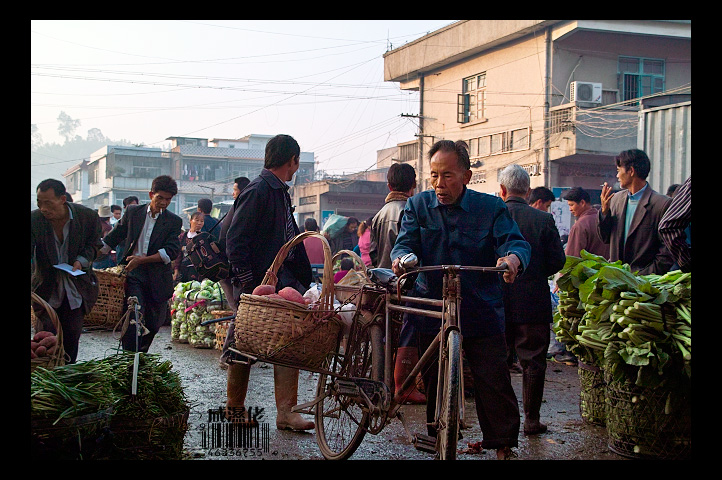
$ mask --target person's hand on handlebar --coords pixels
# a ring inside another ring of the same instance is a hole
[[[514,253],[504,257],[499,258],[496,265],[498,266],[503,263],[506,263],[508,266],[508,270],[503,274],[503,278],[506,283],[513,283],[517,275],[519,267],[521,263],[518,257]]]
[[[406,272],[401,268],[399,264],[400,262],[400,257],[397,258],[392,261],[392,267],[391,267],[394,274],[398,276]]]

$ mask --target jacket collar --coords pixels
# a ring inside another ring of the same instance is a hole
[[[467,194],[468,190],[465,185],[462,192],[461,197],[455,204],[449,205],[444,205],[438,202],[438,198],[432,189],[432,198],[429,204],[429,208],[446,207],[452,207],[457,206],[466,211],[469,212],[471,211],[471,202],[470,195]]]
[[[509,195],[505,201],[505,203],[518,203],[528,205],[528,203],[524,198],[517,196]]]
[[[289,187],[286,183],[281,181],[274,173],[264,167],[259,175],[268,183],[271,188],[278,189],[283,188],[288,191]]]

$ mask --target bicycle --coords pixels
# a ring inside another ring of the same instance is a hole
[[[461,287],[460,272],[465,270],[498,273],[507,271],[508,266],[504,263],[496,267],[485,267],[450,265],[415,267],[416,257],[411,254],[402,259],[403,274],[397,277],[390,269],[371,269],[367,271],[372,284],[357,287],[356,311],[345,346],[341,341],[336,352],[329,357],[327,368],[320,371],[315,397],[312,401],[293,407],[292,411],[315,415],[316,437],[322,455],[327,459],[347,459],[354,453],[367,433],[378,434],[395,418],[399,418],[411,444],[420,450],[436,454],[438,459],[455,460],[459,429],[463,422],[463,394],[461,341],[459,308]],[[439,332],[404,381],[396,394],[392,394],[393,378],[394,329],[400,326],[400,318],[403,313],[411,313],[440,319],[441,323]],[[436,438],[423,434],[411,435],[402,412],[403,394],[416,380],[417,375],[439,355],[436,405],[433,426],[437,433]],[[403,296],[413,284],[418,273],[441,270],[444,274],[442,299]],[[436,310],[406,306],[405,302],[440,308]]]

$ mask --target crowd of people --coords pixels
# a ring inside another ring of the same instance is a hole
[[[606,182],[602,187],[599,205],[592,205],[589,193],[578,186],[562,194],[576,220],[564,242],[548,209],[555,196],[547,187],[530,188],[530,175],[519,165],[510,165],[500,172],[498,197],[467,188],[472,175],[467,145],[462,141],[439,140],[427,153],[432,189],[417,193],[416,171],[408,164],[392,164],[387,173],[388,194],[382,208],[372,217],[361,221],[351,216],[338,234],[327,239],[332,251],[356,250],[365,267],[387,268],[400,275],[399,258],[414,252],[421,266],[447,264],[493,266],[505,262],[510,268],[502,276],[464,272],[461,311],[464,355],[474,381],[473,395],[483,437],[482,448],[495,449],[500,460],[512,457],[522,425],[519,407],[510,376],[516,369],[522,376],[523,434],[536,436],[548,430],[540,416],[547,361],[551,352],[550,337],[553,309],[550,279],[563,268],[567,254],[578,256],[582,250],[629,264],[633,272],[662,274],[674,268],[691,271],[691,177],[667,196],[655,192],[647,181],[651,163],[643,150],[622,151],[615,159],[620,190],[616,192]],[[203,198],[190,218],[190,229],[182,231],[182,219],[167,209],[178,190],[175,180],[165,174],[154,179],[146,203],[133,196],[125,199],[122,206],[101,206],[97,211],[70,201],[63,183],[49,178],[37,185],[38,209],[31,212],[32,289],[57,311],[63,330],[66,351],[74,363],[84,318],[97,300],[98,284],[94,269],[123,263],[127,276],[126,295],[138,297],[146,331],[136,346],[135,331],[126,331],[121,341],[124,350],[146,352],[166,318],[174,283],[200,278],[187,254],[193,238],[205,231],[214,236],[228,258],[230,276],[220,281],[231,309],[236,310],[241,293],[251,293],[262,281],[282,245],[302,232],[295,221],[288,183],[299,168],[300,147],[293,137],[277,134],[267,143],[263,170],[256,179],[236,178],[233,187],[234,202],[228,214],[219,220],[211,216],[212,201]],[[439,320],[405,313],[394,365],[394,378],[398,388],[438,332]],[[325,262],[321,239],[312,236],[291,249],[277,273],[277,290],[290,286],[303,295],[314,280],[311,265]],[[275,365],[276,428],[301,431],[314,429],[314,423],[291,411],[297,400],[299,369]],[[234,353],[235,326],[232,322],[219,359],[227,370],[227,410],[244,410],[252,363]],[[415,384],[403,393],[408,403],[425,403],[427,420],[432,423],[436,400],[436,369],[433,365],[422,374],[423,394]],[[408,295],[441,298],[441,275],[423,271]],[[343,260],[336,281],[358,266]],[[304,231],[320,231],[315,218],[305,220]],[[574,359],[561,345],[556,353],[561,362]],[[76,276],[53,267],[67,262]],[[54,330],[47,317],[38,312],[46,330]],[[428,435],[436,435],[432,425],[428,425]]]

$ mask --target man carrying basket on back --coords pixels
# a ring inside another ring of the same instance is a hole
[[[296,140],[287,135],[277,135],[266,144],[264,168],[258,177],[249,183],[239,196],[237,205],[226,238],[226,252],[231,268],[234,298],[237,302],[242,293],[251,294],[255,287],[260,285],[282,246],[301,232],[295,221],[287,184],[299,168],[300,147]],[[277,429],[308,430],[315,428],[314,422],[305,420],[300,414],[291,412],[291,407],[296,406],[299,374],[298,369],[274,365],[275,396],[277,408]],[[250,372],[250,364],[234,363],[233,359],[246,361],[228,348],[234,344],[235,324],[231,322],[223,348],[222,359],[229,364],[227,371],[227,411],[244,408]],[[290,250],[278,273],[277,291],[289,286],[304,294],[312,281],[312,271],[304,246],[301,242]]]

